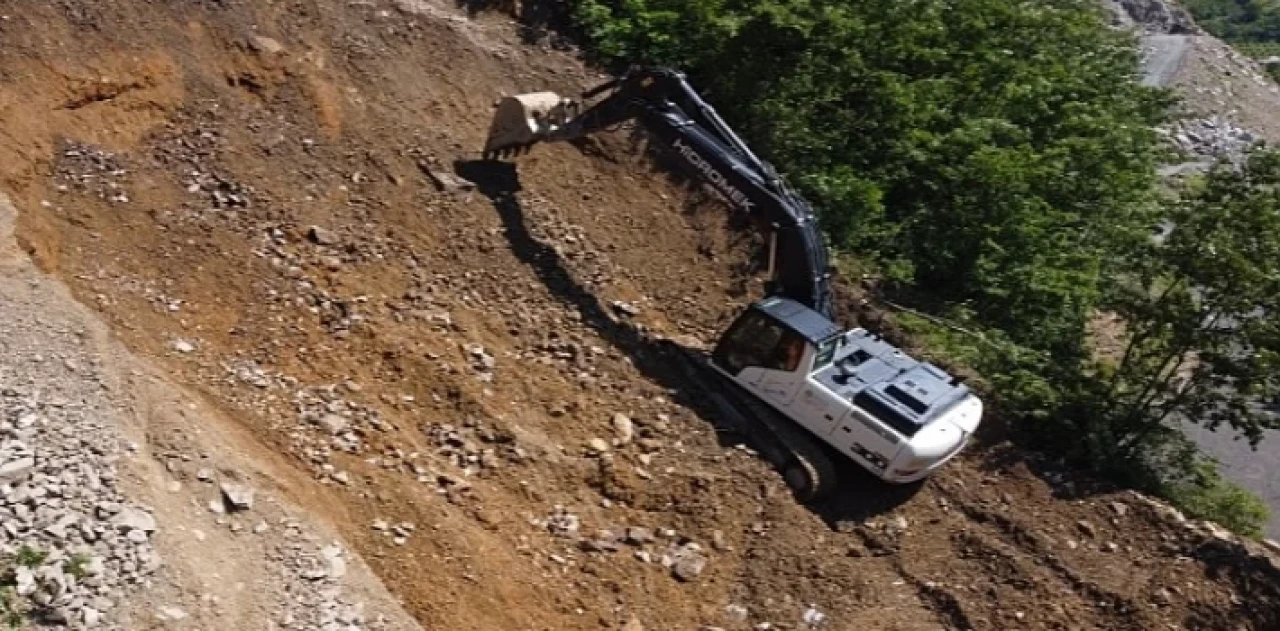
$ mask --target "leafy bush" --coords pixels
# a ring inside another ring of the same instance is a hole
[[[1256,538],[1263,536],[1263,528],[1270,518],[1270,510],[1259,499],[1242,488],[1221,478],[1215,463],[1202,457],[1192,448],[1184,446],[1178,453],[1179,466],[1165,466],[1163,470],[1177,473],[1170,479],[1162,481],[1159,492],[1189,516],[1215,522],[1241,535]]]

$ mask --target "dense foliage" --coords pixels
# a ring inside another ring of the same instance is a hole
[[[1184,0],[1183,4],[1202,28],[1218,37],[1233,43],[1244,42],[1280,42],[1280,4],[1272,0]]]
[[[1038,3],[1003,0],[881,0],[862,2],[819,0],[583,0],[577,3],[578,20],[602,56],[624,62],[657,62],[682,68],[751,143],[793,177],[818,209],[835,244],[860,257],[876,259],[893,280],[906,282],[1007,332],[1018,343],[1059,352],[1073,352],[1087,308],[1096,298],[1104,223],[1132,213],[1152,185],[1155,139],[1151,126],[1163,112],[1162,95],[1133,83],[1136,55],[1128,39],[1099,27],[1102,14],[1087,0]]]
[[[1263,325],[1225,336],[1202,323],[1208,312],[1237,318],[1271,290],[1272,268],[1250,267],[1251,257],[1280,255],[1255,235],[1280,233],[1264,216],[1270,163],[1260,162],[1252,174],[1213,173],[1206,188],[1179,204],[1160,204],[1156,171],[1162,147],[1153,127],[1164,121],[1172,101],[1168,93],[1139,85],[1136,43],[1126,34],[1106,28],[1107,18],[1094,0],[864,0],[577,0],[571,4],[576,25],[594,53],[607,64],[657,63],[679,67],[758,152],[776,164],[814,204],[835,249],[880,272],[882,290],[934,318],[906,320],[915,333],[981,373],[993,403],[1031,437],[1063,455],[1182,501],[1194,513],[1235,512],[1227,521],[1251,532],[1260,518],[1256,501],[1205,473],[1197,456],[1164,427],[1173,418],[1232,424],[1255,434],[1267,419],[1241,411],[1242,392],[1260,388],[1274,355],[1238,363],[1230,351],[1240,343],[1271,343],[1275,330]],[[1103,309],[1121,315],[1130,332],[1123,360],[1098,359],[1087,325]],[[1158,248],[1150,232],[1160,218],[1181,226]],[[1213,273],[1229,270],[1253,283],[1246,292]],[[931,325],[939,317],[959,324],[964,333]],[[1211,219],[1220,208],[1232,218],[1220,224]],[[1229,254],[1230,268],[1212,262]]]

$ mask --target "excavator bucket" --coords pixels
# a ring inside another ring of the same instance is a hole
[[[499,102],[492,120],[484,151],[486,157],[506,155],[525,150],[565,123],[570,117],[569,109],[572,102],[553,92],[537,92],[505,97]]]

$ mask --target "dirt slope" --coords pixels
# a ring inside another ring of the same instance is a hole
[[[329,520],[423,627],[467,629],[799,629],[1053,629],[1276,628],[1280,623],[1280,576],[1274,560],[1134,496],[1093,493],[998,446],[979,449],[919,489],[888,490],[849,470],[849,492],[822,507],[795,504],[777,475],[702,405],[660,343],[662,335],[710,339],[758,289],[744,274],[754,268],[754,243],[715,203],[700,202],[657,173],[621,133],[582,147],[542,147],[512,167],[475,162],[493,100],[504,93],[542,88],[576,91],[594,80],[569,53],[523,42],[521,29],[500,12],[469,15],[442,0],[249,2],[232,0],[58,2],[10,1],[0,22],[0,185],[20,207],[19,237],[32,256],[108,322],[121,340],[221,411],[209,417],[279,456],[259,463],[270,476],[310,479],[291,488],[291,497]]]

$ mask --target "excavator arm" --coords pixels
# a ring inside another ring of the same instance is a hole
[[[506,157],[526,152],[537,143],[570,141],[613,128],[634,119],[645,126],[658,140],[679,155],[681,164],[689,174],[709,185],[737,209],[748,214],[756,225],[766,228],[769,245],[770,294],[788,297],[834,321],[828,254],[813,211],[807,202],[784,182],[771,165],[757,157],[712,108],[690,87],[682,73],[668,68],[635,66],[622,75],[582,93],[581,100],[566,99],[548,91],[504,98],[499,104],[484,151],[486,158]],[[587,107],[584,102],[607,92],[608,96]]]

